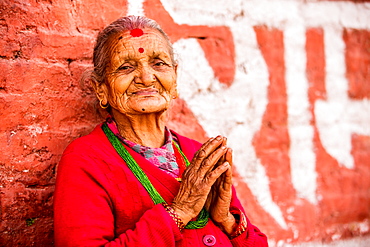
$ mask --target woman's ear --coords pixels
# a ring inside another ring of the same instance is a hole
[[[175,88],[173,88],[171,93],[172,97],[172,99],[174,99],[178,98],[178,97],[177,82],[176,84],[175,82],[174,87]]]
[[[174,99],[178,98],[177,82],[177,73],[178,65],[176,64],[174,65],[175,77],[176,77],[175,80],[176,81],[174,85],[174,91],[172,95],[173,100]]]
[[[91,84],[95,92],[98,99],[101,104],[106,105],[108,104],[108,90],[107,85],[103,82],[104,83],[100,83],[94,80],[91,80]]]

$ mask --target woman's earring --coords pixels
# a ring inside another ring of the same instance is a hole
[[[102,104],[102,100],[101,99],[99,103],[101,108],[104,109],[108,108],[109,104],[108,103],[105,105]]]

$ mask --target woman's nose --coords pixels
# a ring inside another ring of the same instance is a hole
[[[142,67],[139,72],[135,79],[135,83],[144,84],[142,85],[148,86],[152,85],[156,79],[156,77],[153,70],[149,67]]]

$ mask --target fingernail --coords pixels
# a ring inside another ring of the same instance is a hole
[[[215,138],[219,141],[223,139],[222,138],[221,136],[217,136],[217,138]]]

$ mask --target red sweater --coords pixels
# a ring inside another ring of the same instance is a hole
[[[212,237],[215,241],[214,246],[267,246],[267,237],[248,221],[248,228],[245,233],[231,240],[210,220],[204,228],[195,230],[184,229],[181,233],[173,220],[161,204],[155,205],[145,189],[135,177],[110,143],[99,125],[88,135],[77,139],[68,146],[61,159],[58,169],[54,201],[54,219],[55,241],[56,246],[139,246],[143,247],[158,246],[162,247],[167,246],[205,246],[204,239],[207,235]],[[167,202],[171,202],[177,193],[180,185],[174,178],[157,168],[140,155],[128,148],[129,152],[142,168],[153,185]],[[200,148],[201,144],[195,141],[174,133],[177,137],[182,150],[190,161],[196,151]],[[243,210],[233,190],[233,199],[231,205]]]

